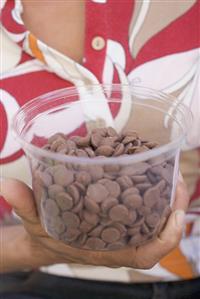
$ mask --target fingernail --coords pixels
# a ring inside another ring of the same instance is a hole
[[[180,171],[179,174],[179,180],[180,182],[184,182],[183,176],[182,175]]]
[[[180,227],[182,228],[184,224],[185,216],[185,212],[182,210],[176,210],[175,212],[175,216],[176,226],[180,228]]]

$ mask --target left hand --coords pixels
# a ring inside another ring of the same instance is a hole
[[[21,270],[25,268],[33,268],[58,263],[73,263],[97,265],[112,267],[127,267],[143,269],[149,269],[157,263],[166,255],[178,245],[181,238],[184,225],[184,216],[188,206],[189,198],[185,184],[182,180],[179,180],[176,191],[176,195],[171,214],[163,230],[156,239],[148,243],[137,248],[131,247],[115,251],[106,252],[100,251],[87,251],[71,247],[49,237],[42,227],[38,217],[32,190],[21,182],[10,179],[4,179],[1,184],[1,192],[3,196],[14,209],[17,214],[22,218],[23,226],[21,225],[2,228],[5,238],[3,241],[3,258],[5,262],[5,267],[0,271],[6,271]]]

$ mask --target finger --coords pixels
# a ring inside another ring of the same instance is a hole
[[[138,264],[139,269],[140,268],[150,268],[156,264],[158,262],[179,244],[182,234],[184,225],[185,213],[183,210],[176,210],[171,213],[171,214],[166,225],[164,230],[163,230],[158,238],[147,244],[140,247],[138,247],[135,258]]]
[[[32,190],[26,185],[23,183],[17,180],[11,179],[2,179],[1,182],[1,194],[4,198],[13,208],[18,216],[19,216],[24,220],[29,221],[27,222],[37,223],[38,219],[35,204]]]
[[[186,212],[188,208],[189,202],[189,196],[187,188],[185,183],[183,179],[182,180],[180,176],[179,175],[179,179],[177,184],[176,191],[175,199],[173,203],[172,208],[174,210],[184,210]]]

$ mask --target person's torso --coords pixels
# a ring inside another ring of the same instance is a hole
[[[79,32],[80,39],[84,40],[84,44],[80,44],[81,51],[75,51],[77,45],[74,41],[75,37],[66,37],[66,48],[64,42],[56,51],[52,42],[52,35],[57,33],[58,27],[46,41],[42,34],[42,28],[34,33],[27,31],[21,18],[22,6],[20,1],[5,1],[1,16],[3,40],[3,62],[1,78],[1,96],[0,111],[1,115],[0,158],[2,175],[6,176],[15,177],[31,184],[31,178],[26,160],[18,143],[14,140],[10,128],[13,115],[20,107],[31,99],[50,91],[74,85],[82,85],[102,83],[109,83],[135,84],[160,90],[176,96],[180,101],[191,107],[195,118],[194,125],[189,138],[191,144],[195,141],[196,145],[200,145],[200,116],[200,102],[198,98],[199,64],[199,36],[197,23],[198,21],[199,1],[191,1],[180,3],[174,1],[170,2],[144,1],[86,0],[85,8],[78,12],[84,15],[84,31],[78,25],[75,33]],[[197,148],[183,153],[181,166],[184,176],[188,182],[192,203],[191,212],[188,216],[189,222],[186,234],[178,247],[150,271],[137,271],[129,269],[117,270],[106,269],[102,271],[98,268],[73,266],[53,269],[53,272],[62,275],[74,275],[78,277],[127,281],[141,281],[167,279],[191,278],[200,273],[200,232],[198,228],[200,221],[197,215],[200,204],[200,152]],[[39,40],[36,32],[40,32],[40,40]],[[34,24],[29,24],[30,28],[34,27]],[[73,46],[70,48],[70,40]],[[56,23],[56,19],[51,21]],[[69,28],[65,31],[69,33]]]

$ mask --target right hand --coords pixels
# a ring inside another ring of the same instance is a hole
[[[181,180],[178,184],[176,192],[176,198],[173,206],[173,210],[164,229],[160,234],[158,238],[148,243],[137,248],[130,247],[120,250],[107,252],[99,251],[87,251],[70,247],[59,241],[55,240],[48,236],[42,227],[38,216],[32,190],[20,181],[9,179],[4,179],[1,184],[1,192],[3,196],[13,208],[17,215],[21,217],[24,225],[13,226],[6,228],[2,228],[5,238],[3,241],[3,258],[5,262],[5,267],[0,271],[10,271],[28,268],[35,268],[45,265],[49,265],[57,263],[72,263],[98,265],[112,267],[120,267],[124,266],[133,268],[146,269],[150,268],[156,264],[160,259],[166,255],[178,245],[181,238],[184,222],[184,213],[188,208],[189,198],[185,184]]]

